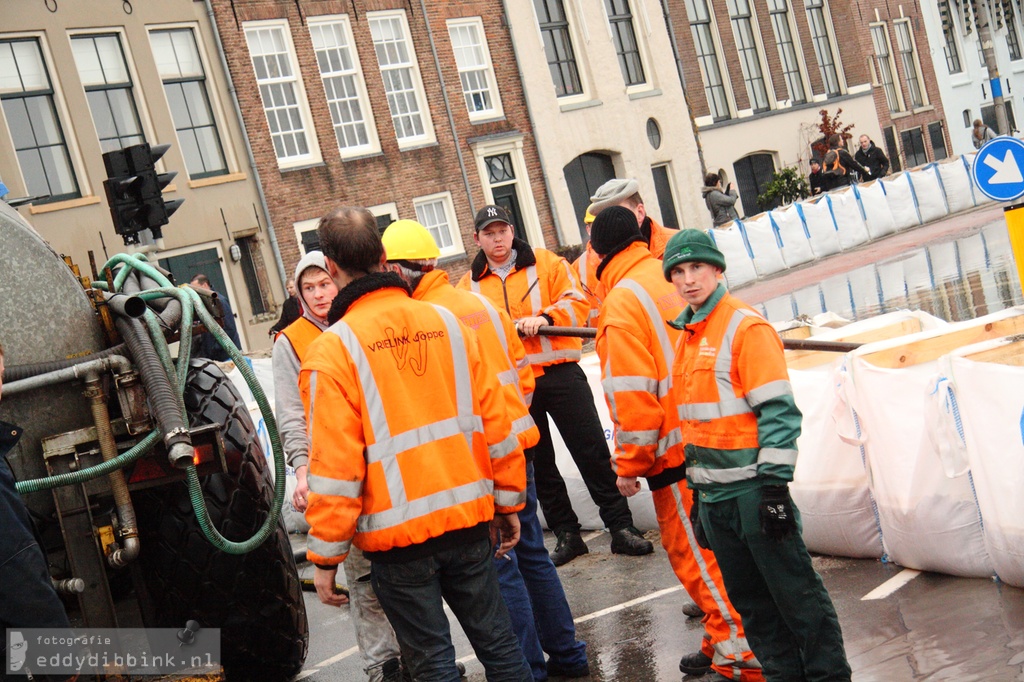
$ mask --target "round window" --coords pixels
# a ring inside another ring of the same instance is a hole
[[[649,118],[647,121],[646,128],[647,136],[652,148],[656,150],[660,148],[662,140],[661,130],[657,122],[654,118]]]

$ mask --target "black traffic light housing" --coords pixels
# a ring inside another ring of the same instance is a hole
[[[115,230],[123,238],[125,245],[139,244],[139,232],[150,228],[154,238],[159,239],[162,235],[161,227],[169,223],[169,218],[185,200],[179,199],[164,201],[162,191],[178,173],[156,173],[155,164],[170,148],[168,144],[152,146],[145,143],[102,154],[108,179],[103,182]]]

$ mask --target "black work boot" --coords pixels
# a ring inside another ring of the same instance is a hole
[[[550,553],[550,557],[555,567],[563,565],[575,558],[589,552],[587,545],[583,540],[579,531],[565,530],[567,531],[556,531],[557,541],[556,547],[554,551]]]
[[[381,682],[407,682],[411,680],[411,676],[404,667],[403,662],[400,658],[396,657],[388,660],[381,666],[381,671],[382,675]]]
[[[683,614],[690,618],[704,618],[705,613],[698,604],[692,601],[687,601],[682,607]]]
[[[712,659],[706,655],[701,650],[696,652],[682,657],[679,666],[680,671],[691,676],[701,676],[707,674],[711,669]]]
[[[654,549],[653,544],[649,541],[645,539],[638,529],[632,526],[628,526],[619,530],[612,531],[611,550],[613,554],[622,554],[638,556],[653,553]]]

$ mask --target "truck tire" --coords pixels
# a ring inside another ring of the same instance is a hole
[[[279,518],[276,531],[259,548],[242,556],[218,551],[203,535],[194,514],[184,482],[136,492],[141,548],[140,563],[152,607],[146,618],[146,626],[182,628],[192,618],[202,626],[221,628],[221,652],[227,680],[289,680],[302,669],[308,646],[308,623],[298,574],[283,519]],[[239,393],[217,365],[207,360],[191,361],[184,397],[191,425],[221,423],[229,472],[201,479],[207,508],[217,530],[229,540],[242,541],[252,536],[268,516],[273,496],[273,481],[255,428]]]

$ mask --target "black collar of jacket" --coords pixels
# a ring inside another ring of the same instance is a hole
[[[386,288],[398,288],[404,291],[407,295],[411,295],[411,291],[408,285],[396,272],[374,272],[355,280],[343,288],[337,295],[328,314],[328,323],[332,325],[342,318],[356,300],[374,291]]]
[[[16,425],[2,421],[0,421],[0,457],[5,456],[17,443],[22,433],[22,429]]]
[[[652,232],[652,219],[648,216],[646,216],[640,226],[640,231],[644,242],[650,247]]]
[[[512,248],[516,250],[517,254],[515,265],[516,269],[522,269],[536,264],[536,258],[532,248],[529,243],[518,238],[513,238]],[[475,257],[471,266],[471,276],[474,281],[479,281],[488,274],[488,265],[486,255],[482,248]]]

